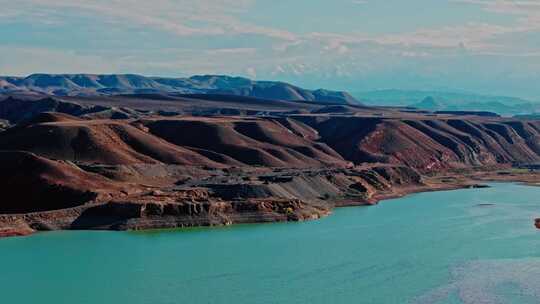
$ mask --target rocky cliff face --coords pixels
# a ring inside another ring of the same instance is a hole
[[[74,206],[60,206],[50,205],[48,211],[22,209],[20,214],[0,215],[0,231],[5,235],[23,235],[36,230],[77,229],[106,229],[123,230],[225,225],[241,223],[288,221],[299,221],[315,219],[328,215],[335,206],[359,205],[375,203],[379,194],[398,195],[404,189],[424,186],[419,174],[409,168],[383,165],[354,169],[290,169],[284,170],[220,169],[209,172],[204,171],[191,175],[190,180],[183,179],[171,182],[183,176],[178,172],[170,171],[165,174],[154,166],[166,167],[166,165],[153,165],[141,170],[141,175],[132,179],[129,183],[115,181],[110,187],[130,186],[127,191],[123,189],[118,193],[112,193],[107,197],[83,201],[70,201]],[[28,202],[32,197],[21,193],[19,200],[12,203],[20,208],[28,206],[16,202]],[[15,210],[13,206],[8,208],[4,205],[0,205],[3,212]],[[120,166],[105,170],[124,170]],[[102,174],[100,168],[94,169]],[[49,196],[44,199],[54,199]],[[147,184],[153,180],[154,184]]]

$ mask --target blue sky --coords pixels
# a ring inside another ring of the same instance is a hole
[[[388,88],[458,90],[482,93],[512,95],[540,100],[540,0],[255,0],[16,0],[0,0],[0,75],[25,75],[38,72],[57,73],[133,73],[164,76],[186,76],[194,74],[226,74],[246,76],[253,78],[290,81],[311,88],[319,87],[357,91]]]

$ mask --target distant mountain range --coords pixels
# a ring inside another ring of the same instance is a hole
[[[540,113],[532,113],[534,114],[529,114],[517,115],[514,117],[521,119],[538,120],[540,120]]]
[[[485,111],[494,112],[506,116],[535,113],[540,112],[540,103],[514,97],[481,95],[468,93],[429,91],[386,90],[373,91],[356,93],[353,95],[367,105],[403,106],[414,107],[420,109],[432,111]]]
[[[521,115],[529,115],[535,113],[540,113],[540,103],[519,98],[502,96],[492,96],[458,92],[427,91],[413,90],[381,90],[355,93],[352,95],[346,92],[320,89],[316,90],[308,90],[285,82],[269,81],[257,81],[246,78],[221,75],[202,75],[183,78],[149,77],[131,74],[112,74],[108,75],[88,74],[33,74],[26,77],[18,77],[0,76],[0,95],[35,94],[54,96],[69,96],[86,97],[101,96],[165,94],[169,96],[205,95],[222,96],[227,95],[242,96],[269,100],[300,101],[324,104],[361,105],[413,107],[418,109],[432,111],[470,111],[493,112],[506,116]]]
[[[115,75],[75,74],[34,74],[27,77],[0,77],[0,94],[27,93],[36,93],[57,96],[90,96],[132,94],[174,93],[183,94],[213,94],[246,96],[266,99],[296,101],[306,101],[333,104],[359,104],[357,100],[346,92],[331,91],[322,89],[316,90],[307,90],[284,82],[262,81],[256,81],[245,78],[215,75],[196,76],[185,78],[148,77],[130,74]]]

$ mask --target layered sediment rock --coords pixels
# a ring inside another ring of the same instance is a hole
[[[32,234],[35,230],[30,227],[25,221],[18,218],[0,218],[0,237],[5,237],[24,236]]]
[[[21,214],[14,214],[9,217],[0,217],[0,227],[11,227],[14,220],[36,230],[77,229],[113,229],[117,230],[226,225],[242,223],[289,221],[299,221],[316,219],[330,214],[332,209],[337,206],[370,204],[374,202],[377,194],[399,194],[400,187],[422,187],[421,177],[413,170],[406,168],[381,165],[354,169],[299,169],[253,171],[249,170],[236,170],[234,176],[230,176],[230,170],[212,170],[205,176],[176,185],[172,184],[165,186],[138,185],[140,191],[134,191],[130,194],[123,192],[115,198],[107,199],[97,202],[81,204],[73,208]],[[171,180],[176,179],[176,173],[172,172]],[[151,178],[148,172],[142,179]]]
[[[205,226],[217,226],[244,223],[290,221],[301,221],[309,219],[317,219],[330,213],[329,208],[311,206],[299,200],[291,200],[274,198],[265,200],[221,201],[187,202],[160,202],[126,201],[113,202],[87,209],[71,225],[71,229],[101,229],[132,230]]]

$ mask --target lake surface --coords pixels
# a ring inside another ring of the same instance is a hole
[[[465,303],[540,303],[540,231],[534,228],[533,219],[540,216],[540,188],[511,184],[492,184],[493,188],[424,193],[384,202],[379,206],[338,209],[332,216],[322,220],[304,223],[245,225],[225,228],[151,232],[56,232],[39,234],[29,237],[0,240],[0,303],[90,303],[94,304],[145,303],[153,304],[172,303]]]

